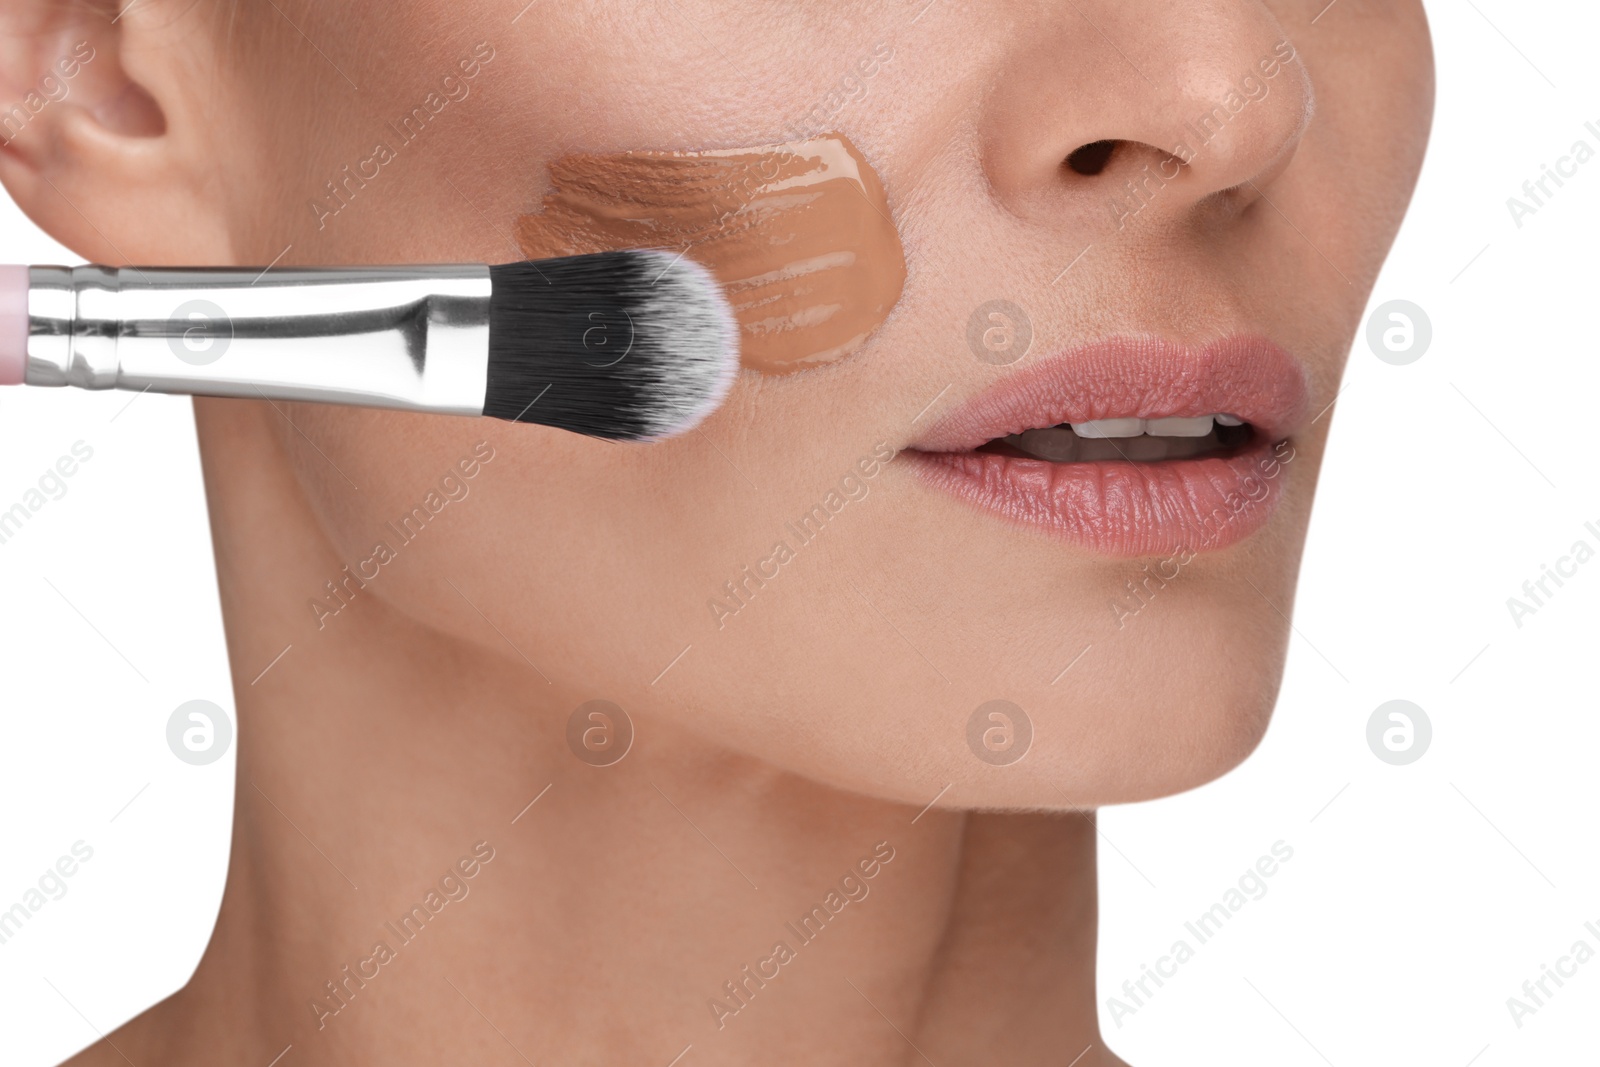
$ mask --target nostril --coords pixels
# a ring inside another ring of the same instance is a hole
[[[1090,176],[1099,174],[1105,169],[1119,142],[1112,140],[1102,140],[1080,146],[1065,158],[1066,165],[1076,173]]]

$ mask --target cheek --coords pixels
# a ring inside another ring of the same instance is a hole
[[[1324,176],[1304,178],[1326,188],[1341,217],[1335,221],[1349,226],[1349,236],[1362,242],[1356,249],[1374,262],[1385,255],[1413,191],[1430,131],[1434,101],[1434,66],[1431,38],[1421,5],[1409,2],[1377,9],[1355,8],[1355,17],[1336,40],[1320,47],[1311,37],[1302,55],[1315,83],[1318,105],[1305,141],[1313,156],[1302,170]]]
[[[333,569],[369,558],[380,540],[394,549],[396,555],[362,591],[407,616],[521,663],[524,657],[565,693],[617,696],[615,679],[650,678],[707,628],[706,600],[728,576],[717,546],[750,538],[729,532],[751,524],[750,502],[722,475],[726,463],[699,437],[653,446],[619,445],[500,420],[433,417],[312,405],[282,405],[293,426],[277,415],[278,433],[315,520],[334,551]],[[486,441],[494,453],[469,480],[461,476],[458,461],[481,454]],[[440,485],[451,476],[467,486],[465,498],[451,501]]]
[[[474,639],[480,636],[470,627],[449,625],[465,607],[446,579],[467,591],[490,582],[483,563],[498,556],[501,545],[479,535],[495,511],[506,509],[507,495],[494,491],[509,473],[503,443],[511,427],[497,420],[427,416],[309,404],[281,404],[282,415],[269,410],[268,418],[290,462],[291,473],[330,552],[311,577],[304,596],[321,597],[325,580],[339,580],[344,565],[367,580],[359,595],[382,602],[417,621]],[[453,501],[445,490],[445,482],[465,487],[466,495]],[[459,465],[463,459],[478,463],[477,474],[465,479]],[[494,449],[493,459],[482,461],[486,443]],[[374,550],[384,545],[384,559]]]
[[[342,557],[364,556],[386,531],[385,524],[407,512],[454,470],[456,460],[471,454],[473,446],[496,428],[486,420],[468,420],[309,404],[278,404],[269,419],[289,459],[295,476],[325,535]]]

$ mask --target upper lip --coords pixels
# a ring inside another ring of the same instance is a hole
[[[1305,414],[1309,390],[1304,366],[1276,343],[1256,335],[1232,334],[1195,346],[1153,336],[1117,337],[1086,344],[1037,362],[947,413],[912,448],[927,452],[969,451],[998,438],[1037,428],[1109,418],[1161,418],[1229,414],[1241,419],[1272,440],[1282,440],[1294,431]]]

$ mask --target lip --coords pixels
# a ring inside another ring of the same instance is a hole
[[[1268,523],[1283,492],[1284,468],[1294,457],[1292,437],[1306,414],[1309,389],[1304,367],[1281,347],[1261,336],[1229,335],[1196,347],[1154,337],[1119,337],[1086,345],[1036,363],[944,416],[904,454],[926,483],[1012,522],[1041,530],[1100,554],[1122,557],[1222,550],[1252,535]],[[1127,461],[1057,463],[1044,460],[972,451],[992,440],[1033,428],[1116,417],[1189,417],[1226,413],[1250,423],[1257,433],[1248,445],[1231,455],[1144,463]]]

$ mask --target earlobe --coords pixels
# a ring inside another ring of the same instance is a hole
[[[0,58],[0,182],[29,216],[56,239],[88,259],[103,262],[227,261],[225,228],[198,192],[212,184],[207,174],[190,173],[198,157],[184,150],[183,119],[196,113],[184,95],[190,87],[183,74],[200,66],[188,48],[210,41],[206,33],[173,34],[172,14],[160,0],[144,0],[150,11],[104,9],[102,4],[20,0],[22,12],[0,18],[0,31],[24,32]]]

